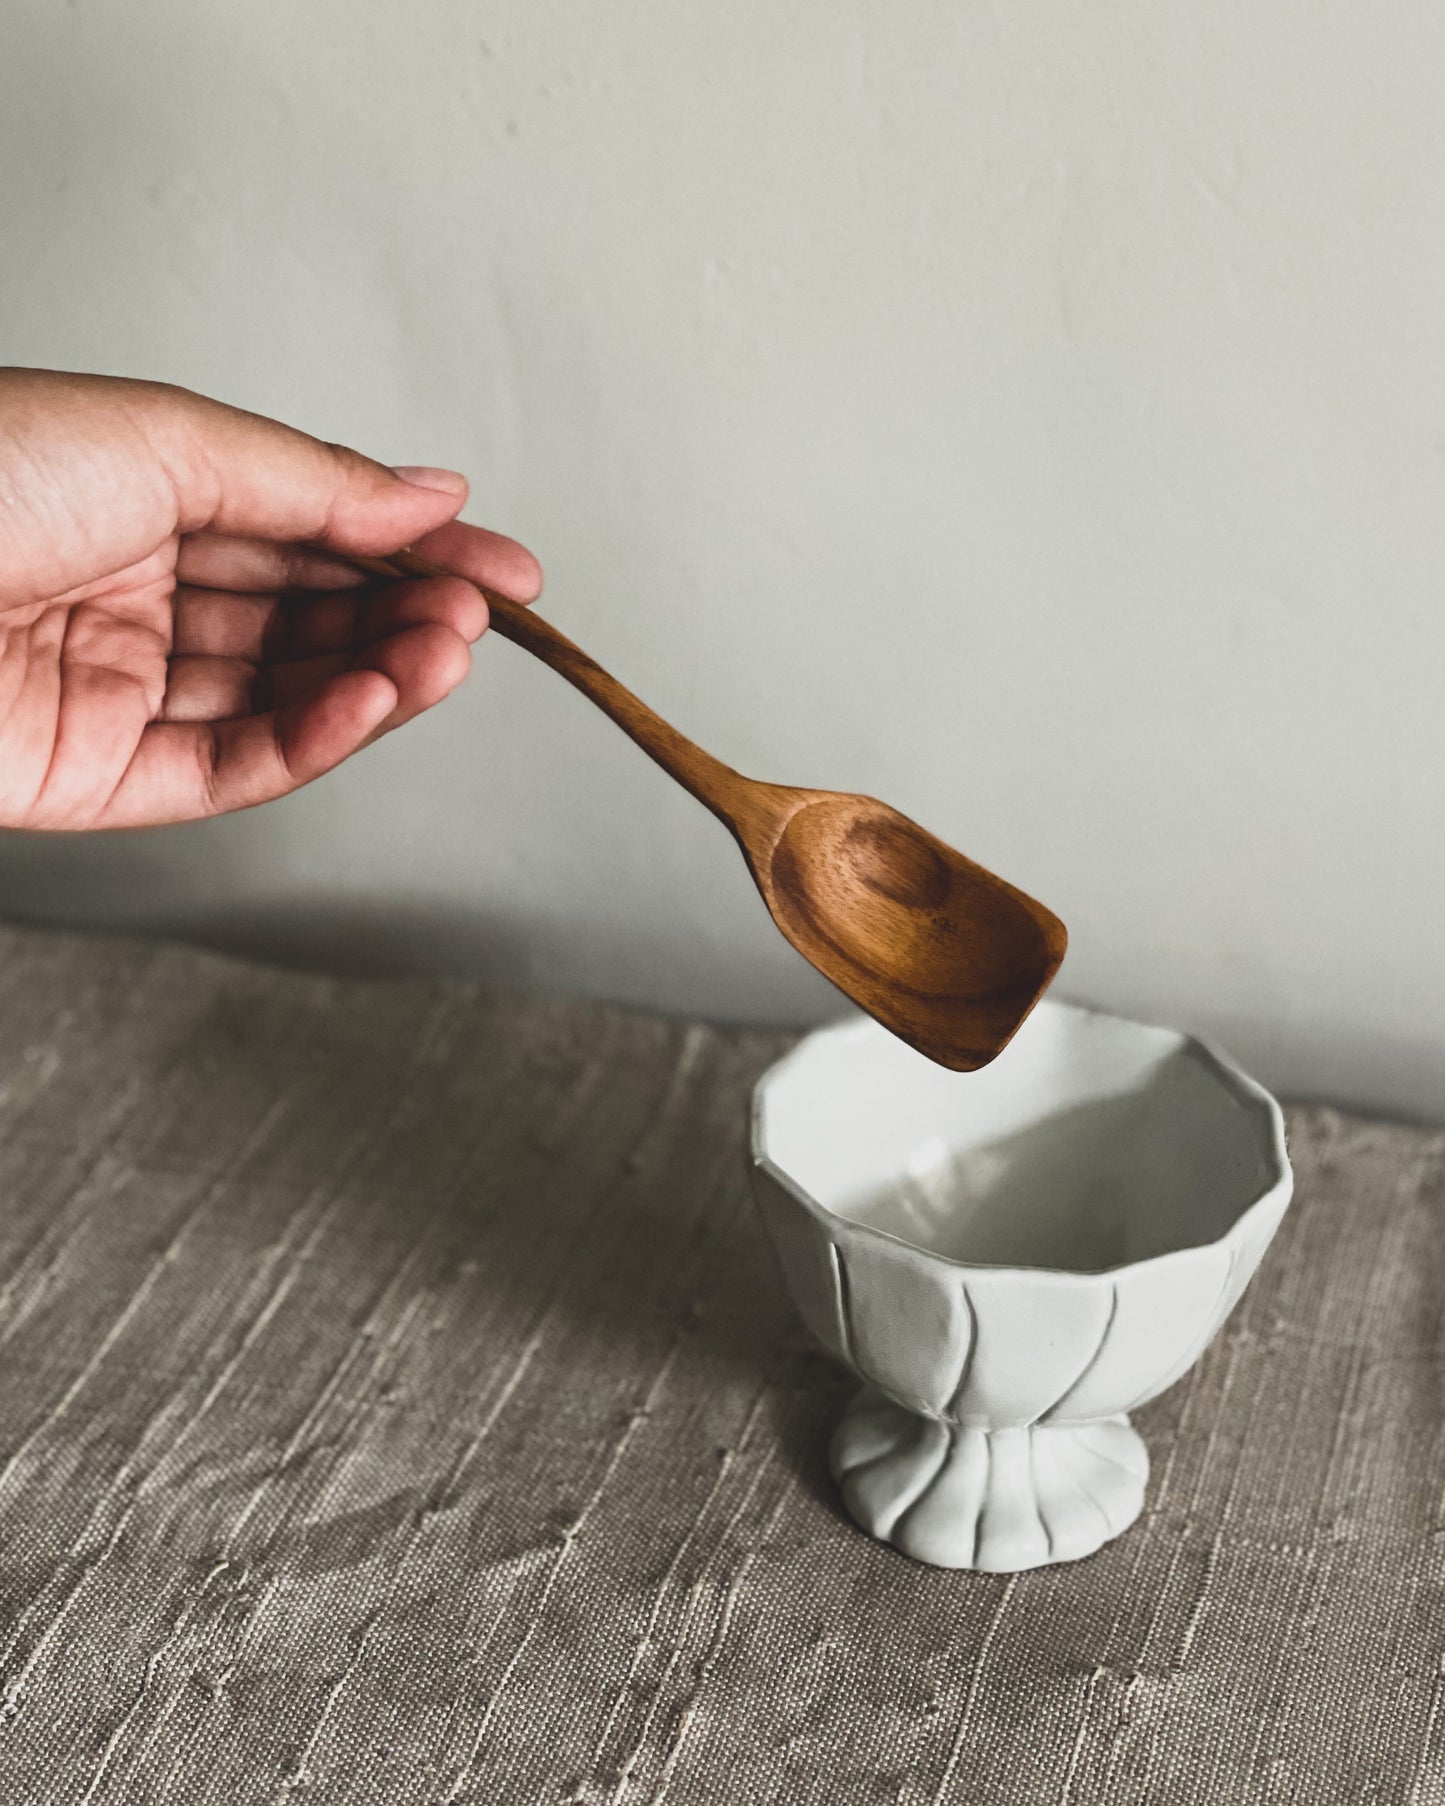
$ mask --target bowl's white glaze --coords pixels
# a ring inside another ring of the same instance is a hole
[[[1245,1288],[1286,1208],[1292,1184],[1278,1104],[1220,1053],[1191,1037],[1046,1000],[994,1064],[971,1075],[936,1068],[863,1018],[817,1032],[763,1076],[755,1091],[752,1142],[756,1196],[796,1303],[812,1332],[871,1388],[842,1424],[833,1457],[851,1510],[871,1530],[926,1560],[983,1567],[1017,1567],[1088,1552],[1138,1513],[1148,1461],[1124,1414],[1174,1383],[1198,1357]]]

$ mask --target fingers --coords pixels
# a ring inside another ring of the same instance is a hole
[[[387,680],[391,704],[347,751],[398,727],[443,699],[468,674],[471,645],[486,628],[486,604],[476,589],[460,578],[400,583],[378,591],[321,594],[299,600],[184,589],[177,596],[173,653],[156,727],[240,725],[258,715],[279,722],[296,719],[344,675],[368,671]],[[156,783],[161,749],[166,748],[170,782],[187,785],[186,758],[205,758],[206,741],[177,741],[174,735],[144,749],[113,808],[135,808],[134,796]],[[162,819],[188,819],[199,806],[193,796],[183,812]],[[244,803],[223,801],[217,807],[244,807]],[[236,771],[236,754],[226,770]]]
[[[180,585],[175,592],[173,608],[172,657],[185,656],[231,657],[249,660],[253,665],[260,663],[268,640],[283,617],[283,606],[275,595],[221,592]]]
[[[397,701],[376,731],[390,732],[443,700],[467,677],[472,659],[468,644],[451,630],[436,623],[428,623],[391,635],[356,656],[358,666],[382,673],[396,687]]]
[[[340,674],[354,670],[374,670],[388,677],[397,692],[397,702],[379,727],[388,732],[445,698],[466,676],[471,661],[466,641],[443,625],[428,621],[395,632],[365,647],[280,662],[261,667],[241,658],[184,656],[171,659],[166,693],[157,719],[163,722],[219,722],[284,708],[304,700]]]
[[[371,580],[348,564],[300,546],[206,530],[188,534],[180,540],[176,568],[177,582],[218,590],[269,592],[359,587]]]
[[[334,595],[284,606],[270,647],[273,658],[288,659],[369,646],[402,630],[430,624],[447,628],[469,646],[481,637],[488,624],[487,604],[476,588],[459,577],[400,583],[357,595]]]
[[[346,447],[329,444],[276,421],[181,390],[159,385],[137,385],[135,404],[143,432],[170,479],[175,495],[177,528],[184,534],[201,530],[283,542],[313,543],[377,556],[395,550],[454,517],[466,500],[467,480],[453,471],[412,468],[409,478]]]
[[[534,600],[542,588],[542,569],[528,549],[508,537],[454,519],[466,499],[467,483],[458,473],[419,467],[390,469],[344,447],[324,444],[286,426],[175,390],[170,418],[171,461],[177,477],[181,541],[179,580],[219,588],[345,587],[352,577],[307,546],[383,556],[409,545],[448,568],[523,603]]]
[[[369,580],[351,567],[303,546],[206,530],[188,534],[180,542],[176,574],[180,583],[212,589],[251,592],[359,588]],[[494,589],[521,603],[533,601],[542,589],[542,570],[534,557],[519,542],[468,523],[455,521],[416,540],[414,550],[477,584]],[[387,550],[400,550],[401,541]]]
[[[456,472],[410,467],[405,473],[272,420],[166,384],[48,371],[0,371],[5,431],[0,437],[0,474],[25,504],[5,519],[7,581],[22,597],[57,593],[126,567],[153,552],[172,535],[203,531],[290,544],[320,544],[355,553],[385,556],[456,517],[467,497],[467,480]]]
[[[96,826],[111,828],[179,822],[250,807],[282,797],[334,768],[373,737],[397,703],[397,689],[381,672],[369,670],[342,673],[308,696],[279,711],[233,721],[200,723],[156,722],[146,730],[125,775]]]
[[[355,667],[329,673],[318,659],[307,674],[289,673],[279,687],[299,686],[299,694],[279,698],[273,711],[227,720],[163,720],[152,723],[142,735],[135,755],[96,826],[121,827],[183,821],[250,807],[282,797],[327,772],[375,738],[440,701],[466,675],[470,654],[465,642],[447,628],[430,622],[404,631],[355,656],[365,662]]]
[[[432,562],[523,604],[536,600],[543,587],[543,571],[537,559],[519,542],[468,523],[453,521],[420,538],[413,549]]]
[[[156,719],[168,722],[211,722],[242,718],[257,713],[264,700],[257,694],[261,675],[257,666],[244,658],[181,656],[170,660],[165,693]]]
[[[238,593],[181,586],[175,596],[172,655],[245,659],[253,665],[343,651],[367,645],[400,629],[432,622],[446,626],[469,644],[477,640],[488,624],[486,602],[471,584],[460,578],[401,582],[378,589],[279,598],[273,595]]]

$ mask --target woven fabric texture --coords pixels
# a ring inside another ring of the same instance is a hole
[[[754,1215],[744,1168],[745,1099],[782,1041],[590,1005],[279,974],[175,948],[0,930],[0,1799],[32,1806],[378,1803],[974,1806],[1445,1801],[1445,1217],[1445,1135],[1308,1109],[1289,1116],[1298,1198],[1245,1300],[1190,1376],[1137,1418],[1154,1458],[1145,1517],[1086,1563],[1006,1578],[931,1572],[869,1542],[842,1518],[824,1467],[828,1432],[848,1387],[799,1328]]]

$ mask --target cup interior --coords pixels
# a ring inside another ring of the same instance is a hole
[[[972,1075],[943,1071],[870,1024],[854,1025],[808,1042],[768,1080],[759,1102],[765,1154],[826,1211],[963,1264],[1095,1272],[1220,1239],[1279,1173],[1273,1123],[1267,1102],[1199,1045],[1169,1032],[1047,1001],[996,1061]]]

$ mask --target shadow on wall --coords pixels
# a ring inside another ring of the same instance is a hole
[[[259,902],[236,884],[236,859],[246,852],[229,837],[216,839],[190,869],[188,892],[177,898],[163,843],[175,829],[154,834],[39,836],[0,833],[0,918],[37,926],[163,937],[272,965],[342,976],[465,981],[498,991],[595,995],[674,1016],[678,1011],[658,1002],[658,981],[684,972],[694,1014],[722,1022],[798,1027],[836,1018],[848,1010],[847,1002],[765,926],[743,961],[730,939],[702,936],[681,923],[662,935],[642,924],[512,910],[318,888],[309,895]],[[1301,1072],[1279,1020],[1200,1008],[1165,1011],[1074,976],[1066,964],[1057,995],[1083,1005],[1164,1021],[1213,1039],[1285,1098],[1369,1112],[1382,1120],[1433,1125],[1445,1122],[1445,1111],[1429,1103],[1416,1107],[1352,1093],[1351,1069],[1411,1076],[1417,1096],[1445,1099],[1445,1039],[1409,1040],[1339,1019],[1313,1022],[1308,1066]],[[179,831],[204,837],[217,831],[211,823]]]
[[[380,892],[364,894],[320,886],[307,893],[258,900],[236,876],[236,839],[217,836],[203,859],[191,863],[185,893],[176,893],[169,839],[175,831],[204,837],[217,831],[210,823],[134,834],[34,836],[0,833],[0,918],[37,927],[169,939],[274,966],[345,977],[462,981],[505,992],[570,993],[597,996],[675,1016],[680,1012],[657,1002],[659,978],[685,972],[697,1015],[735,1023],[805,1026],[844,1014],[849,1004],[760,920],[762,957],[740,965],[736,944],[683,922],[661,935],[644,921],[606,921],[589,914],[535,913]]]

